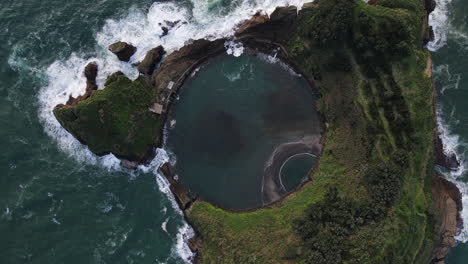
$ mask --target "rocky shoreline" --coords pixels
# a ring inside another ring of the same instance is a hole
[[[464,223],[460,214],[463,208],[461,192],[456,185],[448,180],[438,172],[434,172],[434,177],[431,188],[434,208],[439,212],[438,217],[436,217],[436,233],[438,244],[433,252],[431,263],[444,264],[446,257],[450,251],[456,244],[455,236],[459,235]],[[445,154],[441,137],[438,131],[437,126],[436,99],[436,86],[432,80],[432,94],[435,122],[434,141],[434,151],[435,157],[434,164],[442,167],[450,171],[455,171],[459,168],[460,163],[457,157],[454,153]],[[427,63],[426,74],[432,79],[432,62],[430,56]]]
[[[166,56],[162,47],[157,47],[150,51],[145,58],[138,66],[143,81],[149,89],[151,100],[150,104],[143,106],[145,113],[157,118],[161,124],[166,124],[169,110],[180,89],[184,82],[201,64],[205,63],[208,59],[225,52],[225,42],[230,41],[240,41],[254,52],[275,53],[277,57],[301,73],[301,69],[288,59],[285,40],[288,39],[289,28],[303,11],[308,8],[314,8],[314,4],[305,4],[302,10],[298,11],[296,7],[286,7],[278,8],[269,16],[258,14],[238,26],[234,39],[203,40],[195,40],[182,48]],[[456,186],[441,176],[436,174],[432,183],[433,204],[437,212],[436,232],[438,244],[433,252],[432,263],[442,264],[445,257],[456,242],[454,238],[458,233],[463,224],[460,215],[462,207],[460,193]],[[86,93],[78,98],[70,98],[66,104],[57,106],[54,113],[61,124],[83,144],[88,144],[87,140],[75,134],[72,128],[59,118],[61,109],[72,108],[90,97],[97,89],[96,82],[97,64],[89,64],[84,71],[87,80]],[[170,164],[166,163],[159,170],[170,183],[170,188],[180,208],[185,212],[198,198],[181,184]],[[159,136],[156,140],[152,137],[145,146],[149,149],[144,155],[128,156],[111,151],[97,152],[98,155],[113,153],[122,160],[122,166],[129,168],[134,168],[140,163],[146,163],[153,155],[153,148],[161,145],[163,140]],[[435,153],[435,163],[450,170],[455,170],[460,165],[455,155],[446,155],[443,150],[443,146],[439,136],[435,133],[434,145]],[[264,195],[265,207],[278,200],[286,193],[277,190],[274,177],[267,177],[267,185],[271,190]],[[111,48],[121,60],[127,61],[135,51],[134,47],[125,43],[117,43]],[[427,22],[428,16],[434,9],[436,3],[432,0],[425,0],[427,14],[425,21],[426,30],[423,30],[426,42],[432,38],[431,30]],[[190,240],[190,248],[198,255],[193,262],[200,263],[201,239],[197,231],[195,237]],[[321,144],[317,145],[303,149],[320,155]],[[272,162],[272,171],[277,171],[278,162]],[[163,131],[164,125],[158,128],[160,136]],[[313,80],[307,79],[310,85],[314,88]],[[277,161],[284,160],[283,157],[273,159]],[[434,105],[436,98],[434,93],[433,97]],[[115,73],[114,77],[122,74]]]
[[[434,207],[439,213],[437,220],[436,235],[437,233],[439,243],[433,252],[432,263],[443,264],[445,258],[456,243],[455,238],[460,232],[463,226],[463,222],[460,213],[462,209],[461,194],[456,185],[446,179],[438,173],[434,173],[434,179],[432,185],[432,194],[434,198]],[[278,57],[286,62],[298,72],[302,72],[298,66],[288,60],[288,54],[281,44],[270,40],[265,40],[258,36],[255,27],[259,27],[270,20],[267,16],[257,14],[251,19],[239,26],[236,36],[247,46],[254,49],[259,52],[266,52],[276,50]],[[434,148],[435,152],[435,164],[453,171],[457,169],[460,164],[455,154],[448,154],[444,153],[442,141],[438,132],[435,132]],[[177,198],[179,205],[183,208],[188,209],[193,202],[197,199],[195,195],[189,193],[179,182],[173,180],[174,174],[165,169],[166,173],[162,170],[163,173],[171,183],[171,189]],[[271,191],[263,195],[264,203],[264,207],[248,210],[239,210],[243,212],[256,210],[269,207],[271,204],[284,198],[285,193],[277,190],[273,190],[279,184],[274,184],[274,178],[269,179],[273,182]],[[201,239],[197,231],[195,237],[190,240],[190,248],[196,253],[200,253]],[[297,12],[294,7],[289,7],[283,9],[279,8],[276,16],[272,15],[270,19],[275,19],[289,15],[292,13]],[[428,15],[434,10],[435,6],[434,0],[426,0],[426,6],[427,10],[426,25]],[[430,41],[433,37],[432,29],[428,26],[425,35],[426,43]],[[321,144],[315,146],[314,151],[307,147],[303,150],[309,150],[319,155],[321,151]],[[314,87],[313,80],[308,79],[310,86]],[[434,84],[433,83],[434,97],[434,106],[436,101]],[[194,262],[198,263],[201,258],[196,258]],[[432,67],[430,56],[428,64]],[[313,8],[313,3],[308,6]],[[436,119],[437,114],[433,113]],[[432,79],[432,69],[430,75]],[[298,147],[303,149],[302,145]],[[179,86],[184,82],[182,81]]]

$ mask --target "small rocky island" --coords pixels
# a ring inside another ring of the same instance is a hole
[[[436,7],[432,0],[372,0],[367,3],[359,0],[318,0],[299,9],[293,6],[277,8],[270,16],[259,13],[238,26],[235,34],[230,39],[194,40],[175,52],[165,55],[163,46],[152,49],[137,67],[141,75],[134,81],[118,72],[109,76],[103,89],[97,90],[96,79],[97,65],[89,63],[84,72],[87,80],[86,93],[55,107],[54,114],[62,126],[97,155],[113,154],[122,160],[123,165],[130,168],[148,161],[154,154],[154,147],[162,145],[162,133],[172,105],[184,82],[196,68],[224,52],[226,41],[240,42],[252,53],[272,54],[301,74],[321,96],[316,106],[322,117],[325,133],[318,142],[319,165],[307,183],[283,197],[276,197],[263,208],[238,212],[224,210],[208,202],[196,199],[176,177],[174,168],[167,164],[160,169],[168,179],[174,194],[187,219],[198,232],[190,244],[197,255],[193,262],[208,263],[441,263],[455,242],[454,238],[462,224],[459,216],[461,196],[457,188],[434,171],[435,163],[452,169],[457,166],[456,158],[443,155],[436,128],[435,101],[430,54],[424,45],[432,38],[427,16]],[[119,42],[108,47],[121,60],[128,61],[136,49],[130,43]]]

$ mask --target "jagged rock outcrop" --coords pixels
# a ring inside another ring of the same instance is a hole
[[[136,51],[136,47],[132,45],[125,42],[118,42],[111,44],[108,48],[109,50],[117,56],[119,60],[126,62],[130,61],[131,56],[133,56]]]
[[[166,118],[167,111],[178,89],[187,77],[202,63],[208,59],[224,52],[226,39],[211,40],[199,39],[192,42],[162,59],[164,52],[163,47],[157,47],[149,51],[145,58],[138,66],[138,70],[147,77],[132,82],[120,72],[110,75],[103,90],[93,91],[97,88],[95,80],[97,67],[91,65],[84,71],[88,79],[86,93],[78,98],[71,98],[66,105],[58,105],[54,110],[54,114],[62,125],[66,129],[98,156],[111,153],[130,162],[145,162],[151,155],[153,147],[159,144],[159,135]],[[242,24],[236,34],[235,38],[242,41],[244,45],[258,51],[267,52],[274,50],[281,56],[279,49],[285,54],[286,41],[291,33],[290,28],[298,16],[297,7],[285,7],[276,9],[270,16],[258,15]],[[137,49],[127,42],[118,42],[109,46],[109,50],[116,54],[122,61],[128,61]],[[179,25],[180,21],[165,21],[163,25],[170,29]],[[314,6],[309,4],[301,10],[299,14]],[[126,162],[130,168],[134,165]]]
[[[75,98],[70,95],[69,99],[67,100],[66,105],[75,105],[82,100],[84,100],[88,98],[94,90],[97,90],[97,86],[96,79],[98,72],[98,66],[95,62],[91,62],[85,67],[84,71],[84,75],[86,79],[86,89],[84,94]]]
[[[462,209],[461,194],[456,186],[438,174],[433,181],[432,189],[434,209],[438,211],[437,217],[436,233],[438,245],[434,251],[433,256],[432,263],[443,264],[445,258],[456,242],[454,237],[460,233],[462,222],[460,216],[460,212]]]
[[[180,23],[180,20],[173,21],[169,21],[165,20],[163,23],[159,23],[159,26],[161,26],[162,33],[161,37],[167,36],[170,30]],[[183,24],[186,24],[186,22],[183,22]]]
[[[85,73],[87,80],[87,88],[85,94],[75,99],[70,99],[67,105],[58,105],[54,110],[54,114],[61,124],[65,128],[93,152],[99,155],[111,153],[122,159],[122,166],[133,168],[139,163],[145,162],[151,157],[153,148],[160,143],[160,136],[168,108],[177,90],[188,76],[204,61],[223,52],[226,38],[213,41],[203,40],[195,40],[178,50],[165,57],[159,67],[155,69],[163,55],[163,49],[159,47],[150,51],[137,69],[149,78],[141,77],[135,81],[131,81],[120,72],[112,74],[107,80],[105,89],[96,91],[97,66],[87,66]],[[291,34],[291,28],[298,16],[307,12],[309,8],[314,8],[314,4],[308,4],[299,13],[295,7],[278,8],[269,16],[259,14],[239,25],[234,38],[241,41],[244,45],[257,51],[270,52],[274,49],[287,58],[286,46]],[[458,212],[461,208],[460,194],[454,185],[438,177],[434,182],[433,189],[434,204],[439,212],[440,222],[437,232],[441,243],[434,253],[434,262],[442,261],[454,242],[453,238],[457,231],[458,219]],[[167,164],[160,169],[168,180],[178,203],[181,209],[187,209],[195,198],[179,183],[173,169]],[[117,42],[108,48],[122,60],[127,62],[137,49],[126,42]],[[451,169],[458,167],[456,157],[445,157],[442,151],[438,151],[437,163]],[[310,49],[306,39],[297,45]],[[170,27],[163,26],[163,36],[169,32]],[[428,0],[429,6],[433,10],[433,0]],[[439,149],[443,149],[439,138]]]
[[[87,81],[86,86],[87,84],[86,90],[97,90],[96,77],[97,79],[98,70],[98,66],[96,63],[92,62],[87,65],[84,70],[84,74]]]
[[[425,27],[426,27],[423,33],[423,45],[427,45],[429,42],[434,40],[434,32],[432,26],[429,26],[428,22],[429,16],[429,14],[433,12],[434,11],[436,7],[436,3],[435,0],[425,0],[424,5],[425,3],[426,17],[424,18],[425,20]]]
[[[183,210],[187,209],[196,199],[196,197],[191,194],[177,179],[177,177],[174,170],[169,163],[165,163],[165,164],[161,166],[160,171],[166,178],[169,181],[170,185],[171,192],[172,192],[180,208]]]
[[[457,170],[460,165],[460,163],[455,153],[451,153],[447,155],[444,153],[442,139],[441,141],[440,135],[438,135],[435,140],[435,155],[436,153],[435,162],[436,164],[450,170]]]
[[[82,143],[87,145],[92,152],[98,155],[112,153],[119,158],[127,160],[128,167],[135,167],[129,162],[143,162],[152,156],[154,146],[158,144],[162,127],[161,119],[149,110],[151,104],[150,89],[142,76],[133,82],[121,73],[114,73],[107,79],[104,90],[89,91],[66,105],[59,105],[54,108],[53,113],[62,126],[73,135]]]
[[[161,45],[157,47],[152,49],[148,52],[143,60],[138,66],[137,68],[140,73],[147,75],[151,75],[153,72],[157,64],[161,61],[164,54],[164,49]]]

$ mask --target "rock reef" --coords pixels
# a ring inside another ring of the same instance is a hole
[[[89,64],[85,69],[84,74],[87,80],[85,93],[77,98],[70,97],[66,104],[57,105],[54,109],[54,115],[62,126],[97,155],[113,154],[120,158],[125,167],[134,168],[137,164],[147,162],[153,155],[154,146],[161,146],[161,135],[171,103],[176,97],[179,88],[195,69],[212,57],[225,52],[225,41],[240,41],[252,52],[259,52],[273,54],[301,73],[304,68],[303,58],[293,59],[290,52],[298,50],[304,54],[310,54],[313,49],[323,49],[314,45],[312,40],[308,38],[290,40],[295,36],[292,28],[299,27],[304,31],[311,29],[299,23],[310,23],[308,12],[327,0],[322,0],[315,4],[307,4],[300,10],[293,6],[278,8],[269,16],[259,13],[239,25],[234,36],[228,39],[208,40],[201,39],[192,41],[180,49],[166,56],[163,47],[159,46],[149,51],[144,59],[138,66],[140,77],[133,82],[121,73],[110,75],[103,90],[97,90],[96,79],[98,68],[96,64]],[[438,175],[432,179],[432,206],[435,210],[436,223],[431,231],[436,239],[431,258],[433,263],[441,263],[455,242],[454,238],[460,227],[461,195],[455,186]],[[173,169],[168,163],[159,168],[171,185],[171,190],[182,210],[190,209],[197,197],[178,181]],[[325,60],[320,64],[337,78],[341,75],[334,73],[362,62],[354,56],[350,61],[342,60],[342,54],[336,51],[334,55],[339,60],[331,60],[328,56],[316,57]],[[331,120],[341,117],[354,115],[350,109],[328,109],[327,105],[345,105],[346,98],[334,96],[329,101],[325,101],[322,109]],[[425,5],[426,13],[424,17],[423,29],[418,32],[419,45],[426,43],[431,39],[431,30],[427,23],[427,16],[434,8],[434,0],[422,0],[419,4]],[[435,155],[436,163],[449,169],[456,169],[459,164],[455,156],[444,156],[442,149],[442,144],[438,138],[435,143]],[[108,47],[121,61],[128,61],[137,49],[126,42],[119,42]],[[320,70],[312,62],[308,62],[305,68],[310,74],[304,75],[313,87],[315,79],[321,80]],[[371,102],[360,110],[383,115],[405,105],[391,106],[391,110],[384,109],[385,105],[381,104],[378,110],[367,109],[375,106],[376,102]],[[270,196],[263,197],[270,202],[276,201],[285,193],[273,189]],[[194,250],[199,251],[203,246],[203,242],[198,235],[191,243]],[[399,97],[390,93],[372,94],[380,92],[371,89],[364,91],[374,96],[386,96],[393,99]],[[357,128],[362,119],[349,124],[344,122],[344,130]],[[367,126],[361,130],[373,135],[380,131],[373,126]],[[399,121],[408,111],[400,109],[402,114],[387,120]],[[163,35],[167,35],[170,29],[178,23],[163,26]],[[359,138],[353,144],[365,144],[365,138]],[[404,43],[397,43],[401,49],[393,52],[400,53],[405,47]],[[391,132],[398,136],[400,132],[393,126]],[[323,150],[315,146],[312,151],[319,153]],[[342,135],[348,140],[356,140],[350,135]],[[385,85],[377,86],[372,83],[367,86],[386,88]],[[372,1],[373,6],[385,1]],[[343,133],[340,129],[335,128],[335,133]],[[409,139],[402,135],[402,141]],[[340,90],[326,91],[332,93]],[[389,137],[388,133],[381,138]],[[382,142],[380,137],[377,144]],[[353,157],[348,158],[354,162]],[[373,120],[377,123],[382,121]]]
[[[132,45],[125,42],[118,42],[111,44],[108,48],[109,50],[117,56],[119,60],[126,62],[128,62],[132,56],[133,56],[136,51],[136,47]]]

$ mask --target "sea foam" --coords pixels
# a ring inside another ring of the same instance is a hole
[[[468,145],[467,143],[461,141],[460,136],[452,133],[446,119],[450,119],[450,117],[444,117],[440,106],[437,110],[438,124],[438,131],[442,141],[444,154],[448,156],[454,153],[460,162],[460,166],[454,171],[441,171],[442,175],[455,184],[462,195],[462,199],[463,209],[461,213],[461,217],[464,223],[464,227],[456,238],[459,241],[464,242],[468,242],[468,230],[467,226],[468,220],[468,184],[462,180],[466,173],[468,166],[466,162],[466,154],[460,150],[462,146],[466,149]]]
[[[468,184],[463,181],[468,166],[465,155],[462,151],[461,145],[466,147],[466,143],[462,141],[459,135],[452,133],[450,128],[455,110],[454,107],[449,115],[442,112],[442,108],[440,102],[437,109],[438,131],[443,144],[443,150],[446,155],[455,154],[457,158],[460,162],[460,166],[454,171],[447,171],[441,172],[445,177],[456,185],[462,194],[462,199],[463,209],[461,213],[461,217],[464,223],[464,227],[456,238],[459,242],[468,242]],[[450,23],[450,7],[453,0],[436,0],[436,9],[430,14],[429,23],[433,28],[434,32],[434,40],[428,43],[428,48],[435,52],[446,45],[448,39],[453,39],[457,41],[461,40],[466,43],[468,37],[463,33],[458,30],[454,29]],[[456,74],[451,75],[449,65],[433,66],[434,78],[442,78],[445,84],[444,87],[439,87],[442,96],[447,89],[458,89],[460,84],[461,76]]]
[[[40,111],[39,115],[44,125],[46,133],[56,141],[60,149],[81,161],[89,162],[94,164],[99,163],[109,169],[116,168],[119,162],[115,157],[98,158],[62,128],[53,115],[52,110],[58,104],[66,102],[70,96],[77,96],[85,93],[86,81],[83,75],[83,70],[87,63],[94,62],[99,66],[97,81],[101,89],[106,78],[112,72],[123,71],[129,78],[134,79],[138,76],[138,71],[131,64],[142,60],[148,50],[161,44],[169,54],[195,39],[216,39],[232,36],[238,24],[260,11],[269,15],[279,6],[294,5],[300,7],[308,0],[265,0],[247,1],[233,2],[229,12],[213,11],[214,1],[192,1],[193,8],[178,5],[172,2],[162,3],[155,2],[146,13],[133,7],[127,16],[117,20],[113,19],[107,20],[101,31],[96,34],[97,49],[96,47],[95,57],[90,58],[82,54],[72,54],[68,59],[56,61],[47,68],[45,72],[48,84],[42,88],[39,95]],[[117,41],[126,41],[137,47],[137,52],[131,59],[129,63],[119,61],[114,54],[107,50],[107,46]],[[242,51],[242,46],[239,42],[234,45],[227,45],[227,51],[238,56]],[[167,36],[163,36],[161,27],[173,24]]]
[[[449,8],[452,0],[436,0],[436,7],[434,11],[429,15],[429,24],[432,28],[434,32],[434,40],[428,43],[427,48],[432,51],[435,51],[446,45],[448,32],[449,32],[450,23],[449,22],[449,14],[450,10]]]
[[[129,78],[134,79],[138,76],[138,72],[132,64],[142,60],[148,50],[161,44],[169,54],[179,49],[192,40],[201,39],[207,39],[212,40],[232,36],[238,24],[259,12],[269,15],[279,6],[288,6],[293,5],[299,8],[309,0],[241,0],[232,2],[230,6],[224,7],[222,1],[192,1],[190,7],[172,2],[161,3],[155,2],[146,13],[136,8],[130,9],[128,15],[120,19],[109,19],[96,35],[96,48],[94,56],[90,58],[84,54],[73,54],[67,59],[55,61],[44,71],[48,82],[39,92],[39,116],[44,126],[45,132],[56,141],[59,149],[79,161],[99,165],[110,170],[121,170],[119,160],[113,155],[98,157],[81,144],[60,125],[53,115],[52,110],[58,104],[65,103],[71,95],[75,97],[84,93],[86,80],[83,75],[83,70],[87,63],[93,62],[97,63],[99,68],[97,79],[98,86],[101,90],[106,77],[113,72],[120,71],[126,74]],[[175,201],[166,178],[158,173],[159,166],[170,159],[168,155],[163,149],[158,149],[156,156],[148,166],[139,166],[140,170],[154,172],[160,191],[166,195],[177,212],[182,214]],[[187,240],[194,235],[194,230],[185,222],[179,230],[176,243],[173,248],[173,253],[178,255],[187,263],[193,256],[187,245]],[[137,47],[137,52],[131,59],[129,63],[119,61],[116,56],[107,50],[107,46],[117,41],[123,41],[128,42]],[[242,54],[242,46],[239,42],[233,46],[227,45],[227,52],[237,55]],[[163,36],[162,26],[170,28],[167,35]]]

